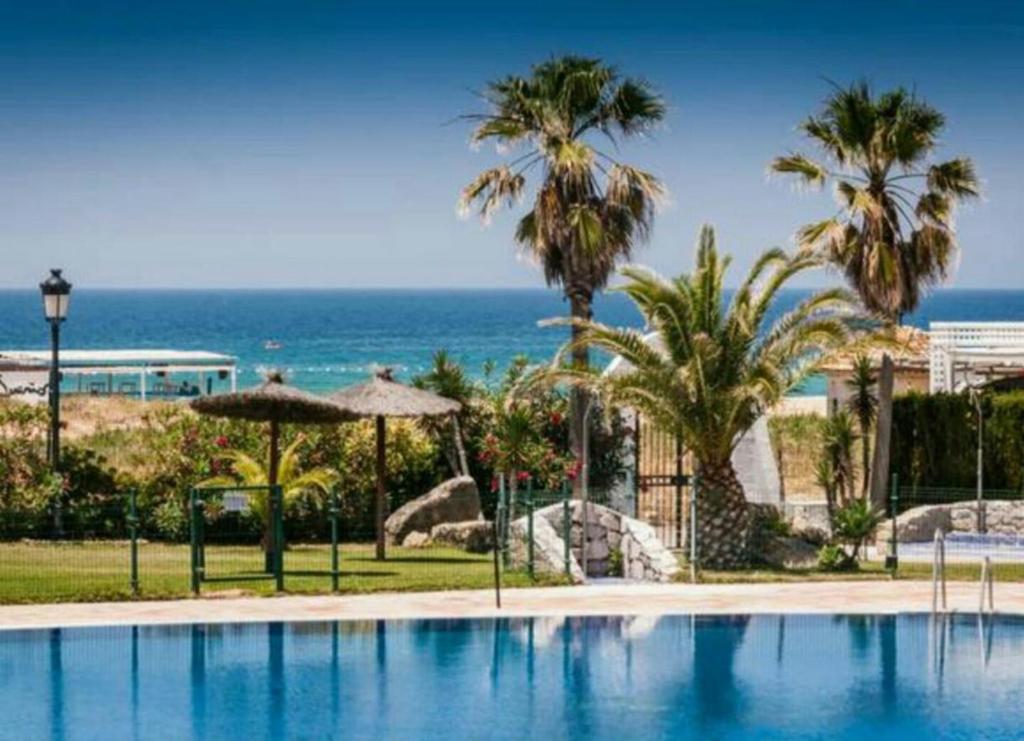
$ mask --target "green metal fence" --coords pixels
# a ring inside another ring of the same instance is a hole
[[[975,578],[980,576],[982,565],[986,558],[992,562],[996,580],[1024,580],[1024,493],[1016,490],[929,486],[902,486],[895,474],[891,481],[885,522],[878,529],[876,539],[879,557],[884,558],[886,567],[895,575],[927,577],[940,550],[944,555],[948,573],[954,578]]]
[[[538,554],[531,551],[523,562],[511,563],[507,557],[507,530],[512,518],[567,500],[568,488],[548,492],[524,487],[515,502],[504,502],[505,512],[499,512],[499,537],[495,540],[490,524],[479,522],[473,543],[433,538],[433,532],[419,533],[390,540],[385,560],[375,557],[375,532],[353,525],[362,520],[351,499],[344,502],[336,491],[327,495],[311,494],[283,507],[266,487],[249,490],[237,486],[216,490],[206,488],[187,491],[161,508],[131,490],[64,501],[60,510],[16,511],[0,502],[0,603],[178,598],[224,590],[263,594],[284,590],[291,593],[348,593],[493,587],[493,543],[504,549],[499,563],[506,586],[564,582],[564,567],[554,573],[538,566]],[[269,508],[282,513],[273,531],[280,550],[267,547],[267,531],[244,498],[255,500],[262,494]]]
[[[199,595],[202,583],[273,580],[276,591],[284,590],[283,540],[283,499],[281,486],[233,486],[229,487],[195,487],[190,492],[189,507],[190,529],[190,583],[193,594]]]

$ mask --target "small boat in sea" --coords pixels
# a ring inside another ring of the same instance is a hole
[[[266,340],[263,344],[263,348],[266,350],[279,350],[282,346],[280,342],[273,340]]]

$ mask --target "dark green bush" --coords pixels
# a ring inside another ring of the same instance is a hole
[[[899,475],[901,487],[938,487],[973,488],[976,481],[977,413],[968,394],[913,394],[898,397],[894,402],[891,459],[891,470]],[[985,488],[1024,490],[1024,391],[984,394],[982,398]]]

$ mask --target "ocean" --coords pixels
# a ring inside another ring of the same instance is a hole
[[[566,328],[539,327],[538,321],[566,314],[567,305],[556,290],[103,290],[75,289],[62,335],[64,347],[77,349],[160,348],[221,352],[237,357],[240,385],[254,385],[268,369],[280,369],[299,387],[322,393],[366,379],[376,366],[392,366],[398,376],[406,379],[429,368],[433,352],[445,348],[478,378],[489,360],[501,368],[520,353],[538,362],[548,360],[567,336]],[[930,295],[907,323],[923,327],[933,320],[1024,320],[1024,291],[944,290]],[[0,349],[45,349],[49,341],[37,291],[0,291]],[[595,318],[608,324],[639,326],[639,317],[624,295],[612,293],[598,298]],[[783,294],[777,308],[784,311],[808,294],[794,289]],[[806,394],[823,394],[823,383],[812,380],[802,391]],[[267,340],[280,343],[280,349],[265,349]]]

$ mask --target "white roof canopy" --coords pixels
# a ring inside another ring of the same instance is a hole
[[[78,367],[101,367],[116,372],[125,372],[124,367],[129,365],[134,373],[141,367],[162,367],[171,366],[180,367],[184,370],[233,367],[236,361],[233,356],[205,351],[184,351],[165,349],[116,349],[112,350],[60,350],[60,364],[62,368],[71,369]],[[50,360],[50,350],[0,350],[0,360],[18,362],[28,365],[48,365]]]
[[[992,377],[1017,375],[1024,371],[1024,322],[931,322],[930,327],[930,384],[932,392],[949,391],[958,391],[985,381]]]

